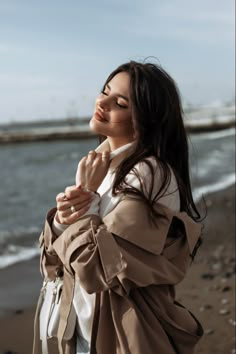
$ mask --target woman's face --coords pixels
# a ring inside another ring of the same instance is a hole
[[[107,136],[109,142],[112,150],[134,140],[134,133],[132,124],[130,96],[129,95],[130,79],[129,74],[125,72],[120,72],[111,79],[97,98],[95,104],[95,108],[93,116],[90,122],[90,127],[95,133]]]

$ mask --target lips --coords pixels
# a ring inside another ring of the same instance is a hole
[[[106,122],[107,120],[104,116],[100,111],[96,110],[94,114],[95,119],[102,122]]]

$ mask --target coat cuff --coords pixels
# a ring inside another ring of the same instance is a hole
[[[50,279],[54,279],[55,277],[56,271],[59,266],[60,268],[62,264],[61,264],[60,260],[53,247],[53,243],[57,236],[53,232],[51,226],[56,212],[56,208],[52,208],[48,213],[46,218],[45,225],[40,237],[39,242],[40,240],[41,253],[40,266],[42,275]]]
[[[73,254],[77,255],[82,246],[88,246],[89,243],[93,245],[92,247],[98,247],[101,262],[107,284],[110,283],[115,276],[125,269],[126,264],[112,234],[106,230],[105,224],[101,224],[101,218],[95,215],[91,215],[89,216],[84,216],[75,223],[69,226],[58,239],[54,240],[53,246],[58,255],[67,268],[72,272],[71,263],[74,259]]]
[[[58,236],[59,236],[70,226],[67,224],[62,224],[58,223],[55,217],[54,217],[52,225],[52,230],[54,233],[55,234]]]
[[[99,216],[99,209],[100,199],[100,195],[96,193],[94,193],[94,197],[90,206],[88,210],[85,214],[82,215],[82,217],[88,215],[95,215]]]
[[[105,226],[102,226],[98,231],[96,235],[96,240],[98,247],[102,265],[103,267],[105,278],[107,283],[110,284],[114,278],[116,276],[124,270],[127,266],[127,264],[123,258],[122,254],[112,234],[106,230]]]

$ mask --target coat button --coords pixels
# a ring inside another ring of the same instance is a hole
[[[64,274],[63,268],[62,267],[58,267],[56,270],[56,276],[62,278]]]

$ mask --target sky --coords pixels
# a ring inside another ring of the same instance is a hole
[[[119,65],[130,60],[143,61],[150,61],[162,66],[176,80],[184,104],[205,105],[220,102],[232,101],[235,93],[235,0],[85,0],[1,0],[0,8],[0,122],[34,121],[32,120],[90,116],[93,111],[95,99],[109,73]]]

